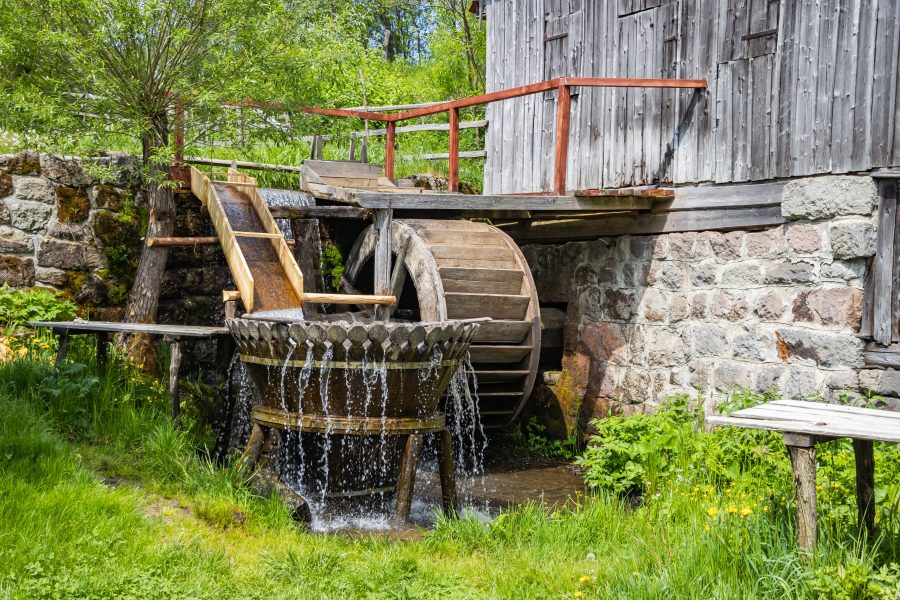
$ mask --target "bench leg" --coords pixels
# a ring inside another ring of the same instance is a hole
[[[102,370],[106,366],[108,357],[108,341],[109,337],[107,332],[98,332],[95,334],[96,342],[96,360],[98,369]]]
[[[61,331],[56,331],[58,339],[58,349],[54,366],[57,371],[64,361],[68,351],[69,335],[68,330],[63,330]]]
[[[171,402],[173,420],[178,423],[181,412],[179,389],[179,375],[181,359],[181,347],[179,341],[171,341],[170,346],[169,390]]]
[[[874,483],[874,459],[873,442],[869,440],[863,440],[853,439],[852,443],[854,448],[856,472],[856,487],[858,511],[858,523],[860,528],[865,528],[870,538],[875,534],[875,506]]]
[[[816,496],[816,454],[815,439],[809,436],[791,435],[785,434],[785,440],[792,464],[797,510],[798,544],[802,549],[812,551],[815,547],[817,533]]]

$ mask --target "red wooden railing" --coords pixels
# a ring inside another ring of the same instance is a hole
[[[413,118],[447,112],[449,117],[449,191],[456,192],[459,188],[458,174],[459,154],[459,109],[558,89],[553,191],[562,196],[565,192],[572,87],[606,87],[704,89],[708,86],[705,80],[632,78],[608,78],[562,77],[541,82],[461,99],[438,103],[425,107],[392,113],[381,113],[350,109],[330,109],[310,107],[303,108],[304,112],[329,116],[385,121],[387,132],[385,143],[385,177],[394,179],[395,133],[396,122]]]
[[[394,179],[396,135],[396,122],[446,112],[449,118],[449,166],[448,187],[451,192],[459,191],[459,137],[460,109],[554,90],[558,90],[553,192],[560,195],[565,194],[572,87],[633,88],[663,88],[703,90],[708,86],[705,80],[634,78],[562,77],[536,83],[465,98],[432,104],[428,106],[390,113],[353,109],[335,109],[312,107],[301,108],[303,112],[320,115],[382,121],[386,123],[384,163],[385,175],[388,179]],[[179,104],[176,110],[176,161],[179,165],[183,156],[184,134],[183,111]],[[276,102],[268,103],[245,100],[225,103],[234,106],[282,110],[288,108],[285,104]]]

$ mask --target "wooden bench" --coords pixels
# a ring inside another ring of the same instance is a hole
[[[178,388],[182,341],[215,340],[219,348],[219,354],[226,367],[230,361],[233,348],[233,341],[226,327],[149,324],[75,320],[48,322],[34,321],[27,324],[33,327],[48,327],[60,339],[56,359],[56,368],[60,366],[67,354],[69,335],[95,335],[97,343],[96,353],[98,368],[106,365],[109,334],[142,334],[163,336],[164,341],[170,344],[170,375],[169,388],[173,417],[176,421],[180,415],[180,401]]]
[[[790,455],[796,492],[798,519],[798,542],[803,549],[814,549],[817,529],[816,504],[816,443],[845,437],[852,440],[856,464],[856,487],[859,525],[866,528],[870,536],[874,534],[875,514],[873,441],[900,442],[900,413],[890,411],[805,401],[778,400],[734,412],[729,416],[708,416],[706,422],[710,424],[769,430],[781,432]]]

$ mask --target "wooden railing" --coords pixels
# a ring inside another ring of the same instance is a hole
[[[572,87],[590,87],[665,88],[702,90],[708,86],[704,80],[630,78],[608,78],[562,77],[541,82],[456,100],[436,103],[427,106],[389,113],[355,109],[332,109],[311,107],[303,108],[304,113],[382,121],[386,123],[385,144],[385,177],[394,180],[394,171],[397,122],[447,112],[449,119],[449,190],[455,192],[459,190],[459,141],[460,109],[554,90],[558,90],[553,192],[562,195],[566,192],[566,176]]]

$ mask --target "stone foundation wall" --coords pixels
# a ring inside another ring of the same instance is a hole
[[[527,246],[523,249],[534,274],[542,304],[567,305],[562,381],[581,397],[583,416],[604,415],[610,407],[627,413],[641,411],[675,393],[698,395],[710,406],[735,389],[776,390],[785,397],[807,398],[818,394],[830,399],[843,390],[859,391],[873,377],[860,373],[864,342],[855,336],[860,324],[867,263],[875,251],[877,191],[870,177],[829,176],[791,181],[785,188],[782,205],[787,224],[760,231],[698,232],[643,236],[624,236],[553,246]]]
[[[0,284],[18,288],[41,286],[63,291],[86,310],[89,317],[96,320],[121,320],[143,243],[141,225],[146,202],[131,156],[119,153],[95,159],[85,165],[78,159],[49,154],[25,153],[0,156]],[[203,246],[195,248],[170,248],[163,282],[157,321],[161,323],[211,325],[223,323],[222,289],[234,289],[223,254],[218,246]],[[201,214],[200,204],[188,193],[176,193],[176,236],[214,236],[211,222]],[[185,348],[185,368],[197,367],[207,371],[212,370],[214,347],[209,344],[188,344]],[[103,182],[96,180],[98,173],[113,179]]]

